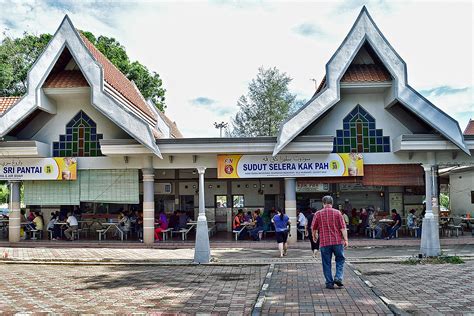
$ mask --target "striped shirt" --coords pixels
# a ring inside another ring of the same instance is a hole
[[[312,224],[311,226],[313,231],[317,230],[319,237],[320,247],[343,244],[343,239],[341,230],[346,229],[346,225],[343,217],[339,210],[334,209],[330,207],[326,207],[316,212],[313,218]]]

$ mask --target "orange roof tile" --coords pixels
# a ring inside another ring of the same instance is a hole
[[[178,128],[176,122],[174,122],[167,116],[162,112],[160,111],[159,113],[160,115],[170,128],[170,134],[172,138],[183,138],[183,136],[179,129]]]
[[[146,103],[143,97],[130,80],[127,79],[123,73],[114,66],[82,33],[80,33],[81,38],[94,58],[103,68],[105,81],[111,86],[120,94],[131,103],[132,103],[135,108],[156,122],[156,117]]]
[[[348,67],[340,82],[383,82],[392,80],[390,75],[388,71],[382,65],[372,64],[353,64]]]
[[[50,75],[43,86],[45,88],[66,88],[83,87],[87,87],[89,86],[86,80],[82,74],[80,70],[64,70],[57,73]]]
[[[21,97],[22,96],[14,96],[12,97],[0,97],[0,114],[1,114],[5,113],[8,109],[17,103]]]
[[[390,73],[386,70],[384,66],[376,64],[353,64],[350,65],[341,79],[341,82],[351,83],[360,82],[386,82],[392,80]],[[325,86],[326,80],[326,76],[325,76],[318,87],[315,93],[319,93]]]
[[[465,129],[463,134],[466,135],[474,135],[474,120],[472,119],[471,118],[468,124]]]

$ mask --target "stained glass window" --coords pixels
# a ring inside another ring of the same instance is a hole
[[[59,136],[59,142],[53,142],[53,157],[87,157],[102,156],[99,140],[103,138],[103,134],[97,134],[97,129],[96,124],[87,114],[80,110],[72,120],[67,123],[66,128],[66,134]]]
[[[359,153],[368,152],[390,152],[390,137],[383,135],[383,129],[376,129],[376,121],[362,106],[358,105],[343,119],[343,130],[336,130],[336,136],[334,139],[334,148],[333,152],[338,153],[348,153],[355,152]]]

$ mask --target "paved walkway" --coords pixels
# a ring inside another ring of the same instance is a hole
[[[294,264],[276,265],[270,281],[266,299],[263,305],[262,313],[266,315],[312,315],[316,314],[347,315],[392,315],[392,313],[379,297],[357,277],[353,271],[346,266],[344,283],[346,287],[333,290],[326,289],[320,262],[311,264]]]
[[[11,246],[25,248],[25,247],[70,248],[125,248],[129,249],[133,248],[140,249],[146,248],[165,249],[190,248],[194,248],[194,240],[182,241],[176,239],[169,241],[155,243],[151,246],[147,246],[137,241],[131,241],[107,240],[99,242],[96,240],[81,240],[72,242],[62,241],[50,241],[46,240],[38,241],[23,241],[13,244],[8,243],[6,239],[0,239],[0,247],[9,247]],[[420,246],[420,238],[408,238],[406,237],[388,240],[357,237],[355,238],[350,238],[350,246],[353,248],[368,247],[397,247],[401,246],[405,247],[409,246],[416,247]],[[274,237],[268,237],[267,239],[257,242],[247,240],[241,241],[210,240],[211,248],[237,248],[260,249],[272,249],[276,246]],[[459,237],[441,238],[440,242],[442,246],[459,245],[474,245],[474,237],[469,233],[465,232],[465,235]],[[305,241],[299,241],[291,247],[305,249],[309,248],[309,242],[307,238]]]
[[[4,256],[7,260],[26,261],[55,261],[70,262],[137,263],[189,264],[193,261],[194,249],[166,249],[134,248],[130,249],[98,248],[22,248],[0,247],[0,262]],[[311,261],[311,253],[309,248],[290,248],[288,257],[280,258],[275,243],[272,249],[227,248],[223,249],[212,249],[211,253],[215,263],[236,264],[250,264],[291,263]],[[419,247],[370,247],[349,248],[346,252],[346,256],[351,262],[374,261],[395,261],[418,255]],[[474,257],[474,245],[450,245],[442,248],[445,254],[468,256]]]
[[[20,265],[2,266],[2,281],[0,285],[0,314],[35,312],[77,314],[118,313],[122,314],[141,313],[155,313],[160,312],[193,314],[201,312],[229,315],[246,315],[250,314],[269,266],[172,266],[164,267],[142,266],[92,266]]]
[[[394,264],[353,264],[362,274],[362,278],[371,282],[382,295],[387,298],[400,310],[412,314],[447,315],[474,315],[474,261],[469,261],[464,264],[455,265],[449,264],[408,265]]]

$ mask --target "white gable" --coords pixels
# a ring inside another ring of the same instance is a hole
[[[326,87],[312,98],[305,106],[282,124],[273,153],[275,155],[313,122],[336,104],[340,99],[340,79],[365,42],[371,46],[394,78],[391,91],[384,101],[385,108],[389,108],[398,102],[402,104],[418,117],[456,145],[464,152],[470,155],[457,121],[436,107],[407,84],[407,69],[405,63],[381,33],[364,7],[346,38],[326,65]],[[359,61],[364,58],[360,55]]]

